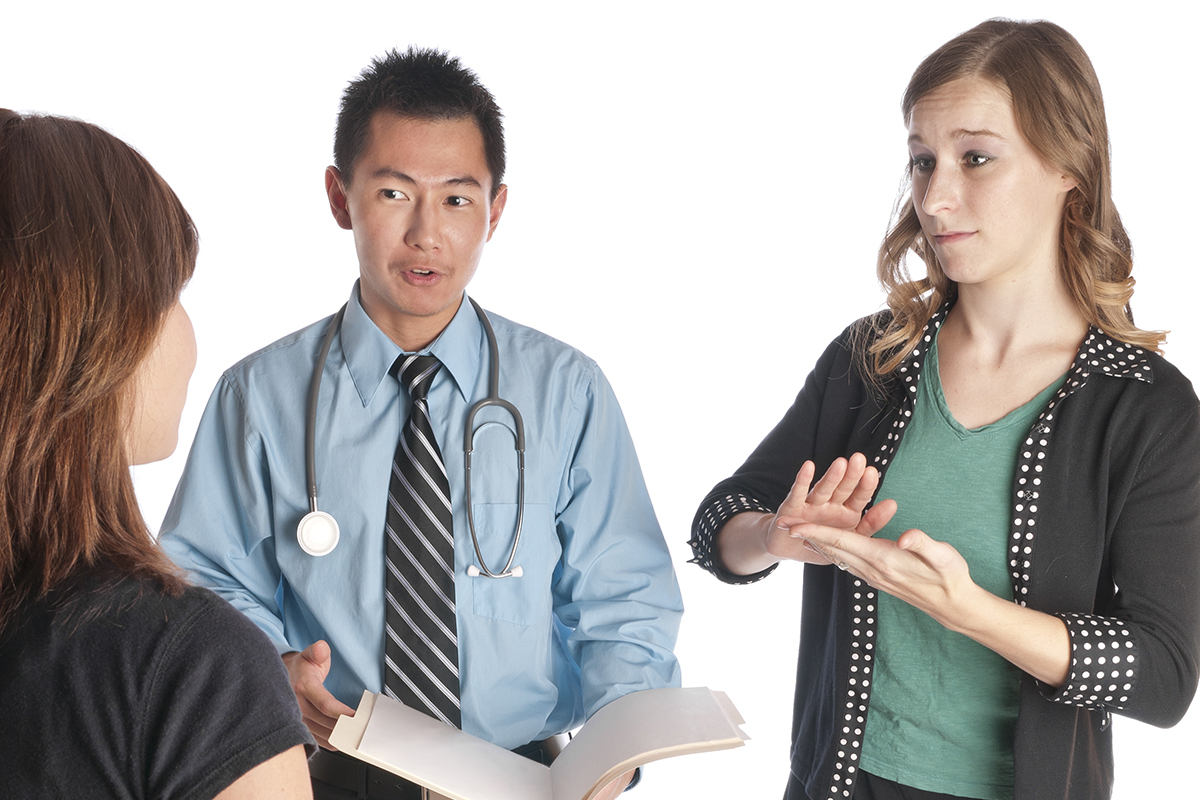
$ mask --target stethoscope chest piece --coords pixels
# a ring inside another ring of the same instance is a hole
[[[323,556],[333,551],[340,539],[340,529],[334,517],[324,511],[311,511],[302,518],[297,529],[297,539],[302,550],[312,556]]]

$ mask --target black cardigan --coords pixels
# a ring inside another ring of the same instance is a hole
[[[1014,748],[1017,799],[1110,798],[1113,779],[1110,711],[1164,727],[1180,721],[1196,690],[1200,660],[1200,404],[1188,380],[1160,356],[1112,339],[1093,327],[1085,339],[1066,383],[1038,418],[1023,445],[1014,486],[1009,563],[1015,601],[1063,618],[1071,635],[1072,659],[1067,683],[1056,691],[1023,674]],[[918,347],[881,390],[867,386],[851,348],[854,337],[871,336],[888,320],[883,314],[856,322],[826,349],[789,411],[733,476],[718,484],[701,504],[693,524],[694,561],[727,582],[747,582],[763,578],[772,570],[746,577],[730,574],[717,561],[713,540],[726,519],[744,511],[774,512],[785,497],[803,461],[812,459],[819,477],[836,458],[860,452],[885,472],[911,413],[926,350],[948,307],[932,319]],[[869,700],[875,621],[875,589],[846,571],[808,564],[804,570],[799,661],[793,725],[792,764],[786,800],[851,798]]]

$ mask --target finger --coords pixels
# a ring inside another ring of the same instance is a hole
[[[803,506],[815,473],[815,464],[811,461],[805,461],[800,469],[789,493],[780,507],[777,515],[776,526],[785,530],[788,526],[781,521],[787,517],[789,511],[798,511]]]
[[[825,473],[808,494],[807,503],[814,505],[819,505],[829,502],[830,498],[845,474],[848,464],[846,459],[840,457],[833,462]]]
[[[819,557],[828,563],[834,563],[833,558],[821,548],[810,541],[805,540],[803,545],[806,549]]]
[[[298,697],[303,722],[321,746],[333,750],[338,750],[328,742],[328,737],[332,732],[334,723],[318,711],[307,700]]]
[[[845,472],[831,496],[830,501],[835,504],[842,505],[854,494],[866,470],[866,458],[860,453],[854,453],[848,461]]]
[[[307,696],[312,705],[328,719],[331,725],[335,723],[340,716],[351,716],[355,715],[355,710],[340,701],[322,686],[319,690],[315,690]]]
[[[868,467],[863,470],[860,478],[849,497],[844,501],[844,505],[860,515],[874,495],[879,483],[879,472],[873,467]]]
[[[894,499],[888,499],[878,503],[866,512],[855,529],[856,533],[869,537],[873,536],[885,527],[891,520],[898,509],[898,505]]]

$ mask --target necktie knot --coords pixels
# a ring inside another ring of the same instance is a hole
[[[401,354],[394,363],[390,371],[408,392],[413,401],[418,401],[425,398],[434,377],[443,365],[435,356],[425,355]]]

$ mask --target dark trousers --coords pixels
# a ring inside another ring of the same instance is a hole
[[[922,790],[906,786],[860,771],[855,786],[853,800],[962,800],[956,796]]]
[[[321,749],[309,762],[314,800],[422,800],[422,791],[420,786],[393,774],[338,752]],[[552,759],[541,742],[533,742],[513,750],[518,754],[548,766]]]

